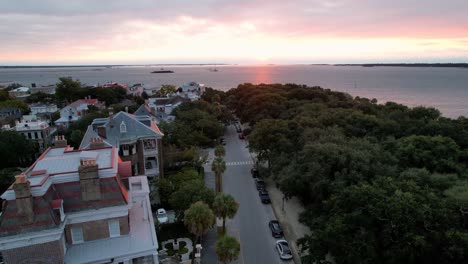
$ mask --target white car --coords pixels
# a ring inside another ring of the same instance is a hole
[[[293,258],[292,253],[287,241],[285,240],[279,240],[277,241],[276,242],[276,248],[278,252],[281,259],[285,260],[289,260]]]
[[[161,208],[157,210],[157,218],[160,224],[163,224],[168,222],[168,218],[166,210],[162,208]]]

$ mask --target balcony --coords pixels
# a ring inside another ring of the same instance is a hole
[[[155,159],[147,159],[145,162],[145,175],[148,176],[153,177],[159,174],[159,169],[158,167]]]

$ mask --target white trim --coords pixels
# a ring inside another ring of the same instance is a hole
[[[124,216],[128,216],[129,205],[125,205],[121,206],[108,207],[95,210],[89,210],[78,212],[70,213],[66,214],[68,219],[67,224],[75,224],[87,222],[100,220],[120,217]]]
[[[0,250],[6,250],[21,247],[39,244],[55,241],[59,240],[62,236],[64,232],[65,224],[65,220],[59,227],[35,232],[30,232],[22,234],[19,234],[11,236],[0,237]]]
[[[52,184],[56,184],[72,182],[79,182],[79,175],[77,171],[72,173],[55,175],[50,177],[40,186],[32,186],[31,191],[33,197],[40,197],[44,195],[49,189]],[[99,174],[99,178],[111,178],[116,176],[118,170],[118,166],[114,166],[113,168],[101,170],[98,171]],[[11,189],[4,192],[0,197],[6,200],[15,200],[15,195],[14,190]],[[114,160],[114,164],[117,164],[118,161],[116,157],[116,160]],[[117,156],[119,155],[114,155]]]

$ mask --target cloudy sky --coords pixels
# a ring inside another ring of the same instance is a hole
[[[0,65],[93,64],[186,63],[345,63],[374,62],[429,62],[433,61],[454,62],[468,61],[468,0],[249,0],[75,0],[71,1],[55,0],[0,0]]]

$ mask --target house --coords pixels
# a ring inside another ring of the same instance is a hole
[[[98,107],[100,109],[104,108],[104,104],[98,101],[98,99],[91,99],[88,98],[84,99],[80,99],[68,105],[60,110],[60,118],[54,122],[56,125],[65,128],[69,127],[70,123],[74,122],[78,120],[85,115],[88,110],[88,106],[91,105]]]
[[[4,108],[0,108],[0,119],[10,118],[14,119],[18,119],[21,118],[22,114],[20,108],[16,107],[2,107]]]
[[[21,134],[27,138],[33,140],[37,144],[39,152],[41,153],[47,148],[52,145],[53,141],[53,137],[56,132],[55,128],[50,127],[48,123],[39,119],[34,115],[25,115],[20,121],[16,121],[15,131]]]
[[[149,197],[149,188],[147,178],[143,176],[129,177],[130,163],[121,161],[114,147],[98,147],[94,149],[81,149],[75,150],[66,144],[63,136],[56,138],[56,147],[48,148],[31,167],[21,174],[16,176],[15,182],[0,196],[4,199],[2,215],[0,219],[0,249],[4,263],[70,263],[159,263],[157,255],[158,244]]]
[[[13,98],[23,99],[29,96],[30,94],[30,88],[28,87],[21,87],[14,89],[10,91],[9,92],[9,96]]]
[[[177,95],[166,98],[149,98],[148,101],[148,105],[150,109],[155,109],[155,112],[157,120],[159,120],[170,121],[175,119],[175,116],[172,115],[174,109],[183,103],[192,101],[189,98],[183,97]]]
[[[31,84],[31,88],[30,90],[31,94],[37,93],[40,92],[48,94],[55,94],[56,90],[56,85],[53,84],[49,85],[42,85],[38,86],[34,83]]]
[[[157,125],[149,115],[132,115],[126,112],[121,111],[115,115],[111,113],[109,118],[98,118],[94,120],[87,130],[81,143],[80,148],[85,149],[90,148],[93,144],[93,139],[98,138],[102,139],[106,146],[113,146],[117,148],[120,156],[123,161],[130,161],[132,165],[132,175],[145,175],[149,177],[155,177],[162,176],[163,169],[162,164],[162,134]]]
[[[150,117],[152,121],[157,122],[157,120],[156,109],[148,104],[148,101],[146,101],[145,104],[141,105],[134,113],[135,116],[146,116]]]
[[[190,99],[192,101],[199,100],[201,96],[205,91],[205,87],[204,84],[200,84],[195,82],[191,82],[183,85],[178,88],[177,95]]]
[[[37,115],[38,114],[45,113],[50,114],[54,113],[58,111],[57,105],[55,104],[36,103],[32,104],[30,104],[29,107],[31,111],[31,114]]]
[[[57,105],[55,104],[37,103],[36,103],[28,105],[32,115],[36,115],[38,117],[42,120],[46,121],[50,121],[51,119],[51,115],[56,112],[58,111]]]
[[[133,95],[136,96],[141,96],[141,95],[145,90],[145,88],[143,84],[139,83],[137,84],[135,84],[127,89],[127,94]]]

